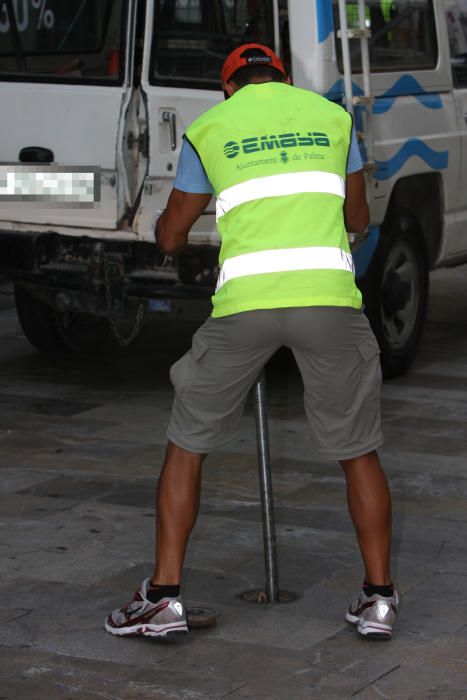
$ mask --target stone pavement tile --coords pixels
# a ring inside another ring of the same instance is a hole
[[[95,404],[89,402],[83,401],[66,400],[47,396],[27,396],[19,394],[7,393],[0,391],[0,414],[21,412],[50,416],[59,416],[68,417],[76,415],[94,408]]]
[[[423,453],[412,453],[409,460],[403,450],[398,451],[398,446],[393,444],[388,444],[380,449],[379,453],[390,480],[394,472],[409,474],[413,474],[422,478],[427,475],[435,475],[440,478],[444,476],[451,480],[458,473],[462,474],[465,463],[465,458],[461,455],[456,456],[421,454]]]
[[[445,435],[441,438],[437,435],[432,435],[421,430],[419,432],[411,431],[403,427],[393,426],[391,422],[386,422],[383,426],[383,433],[385,445],[390,445],[391,452],[400,453],[402,452],[407,455],[411,455],[411,453],[426,454],[439,457],[450,456],[464,456],[467,452],[467,445],[465,433],[460,434],[456,431],[449,435]]]
[[[43,652],[39,650],[34,650],[28,647],[19,648],[6,646],[0,641],[0,680],[2,684],[10,678],[19,677],[24,670],[29,667],[42,665],[48,657],[47,652]]]
[[[0,494],[0,522],[5,519],[15,519],[20,518],[24,520],[33,521],[44,518],[55,512],[70,511],[78,502],[67,499],[55,498],[42,498],[33,496],[13,494]]]
[[[212,516],[203,516],[195,529],[188,551],[187,566],[207,570],[211,568],[216,571],[234,571],[238,573],[244,573],[249,580],[253,577],[257,579],[254,586],[264,575],[262,528],[259,522]],[[280,567],[284,571],[288,571],[300,590],[303,581],[312,571],[314,576],[323,575],[323,570],[334,569],[338,566],[347,565],[355,550],[355,538],[353,533],[326,532],[312,528],[277,526],[277,537]]]
[[[415,401],[411,399],[410,395],[403,397],[398,394],[397,398],[385,395],[388,384],[386,381],[382,387],[382,397],[381,414],[383,422],[392,420],[393,418],[407,415],[414,416],[423,410],[420,408],[421,401]]]
[[[341,569],[347,569],[355,562],[360,571],[360,563],[352,545],[346,551],[343,546],[337,544],[320,551],[316,547],[302,548],[298,546],[294,547],[290,545],[283,548],[278,547],[279,587],[301,595],[314,585]],[[250,588],[264,588],[265,575],[264,562],[261,551],[257,557],[234,569],[235,574],[244,576],[245,580],[248,580]]]
[[[2,449],[21,450],[37,453],[37,451],[60,452],[63,459],[75,456],[101,461],[110,461],[128,464],[137,463],[142,459],[146,460],[149,454],[157,454],[157,447],[151,447],[129,440],[125,441],[121,440],[105,441],[96,436],[86,437],[85,433],[77,435],[69,434],[65,431],[56,431],[52,434],[42,431],[38,428],[34,429],[9,429],[2,441]]]
[[[319,581],[305,591],[300,601],[300,607],[304,615],[319,621],[326,621],[334,626],[335,630],[342,627],[346,627],[345,614],[350,604],[360,592],[362,583],[362,575],[361,566],[354,567],[337,570],[330,576]]]
[[[424,571],[430,574],[438,570],[461,570],[466,554],[466,547],[455,543],[451,545],[448,538],[448,533],[444,536],[443,529],[444,521],[440,521],[439,526],[438,539],[433,538],[419,539],[412,535],[410,539],[405,536],[405,523],[401,526],[396,526],[392,546],[392,559],[394,571],[401,570],[411,576],[411,572],[415,572],[418,580],[420,571]],[[451,566],[457,560],[459,566]],[[397,578],[400,576],[395,574]]]
[[[62,476],[54,476],[48,481],[43,482],[19,491],[18,493],[51,498],[59,498],[72,499],[78,501],[91,499],[95,499],[108,493],[112,490],[113,486],[112,482],[108,480],[98,480],[86,478],[81,478],[67,474]]]
[[[101,587],[69,585],[30,580],[18,580],[9,586],[7,581],[1,585],[2,601],[8,601],[8,605],[0,608],[1,644],[11,647],[28,647],[78,657],[144,665],[155,663],[166,657],[179,652],[183,647],[198,642],[201,635],[191,634],[176,640],[153,640],[146,638],[121,639],[104,631],[104,619],[113,608],[120,607],[131,599],[133,591],[126,591],[118,595]]]
[[[73,509],[73,523],[65,524],[58,516],[48,518],[49,527],[56,523],[61,529],[70,528],[74,539],[80,539],[82,544],[95,539],[95,546],[101,546],[102,556],[115,572],[115,567],[125,568],[153,557],[154,525],[152,507],[140,508],[93,502],[85,502]],[[222,573],[242,564],[256,556],[262,556],[261,528],[255,524],[217,517],[201,516],[189,544],[186,565]],[[93,539],[89,533],[91,528],[99,531]]]
[[[282,505],[281,500],[276,500],[274,508],[274,519],[277,526],[283,526],[291,533],[297,527],[306,527],[312,529],[337,532],[348,532],[351,527],[350,518],[346,509],[326,507],[299,507]],[[249,501],[236,501],[232,502],[227,499],[213,501],[209,498],[204,501],[200,512],[212,515],[222,515],[226,517],[249,520],[253,522],[262,522],[261,506],[259,502]]]
[[[15,412],[10,412],[0,415],[0,428],[4,429],[37,431],[59,437],[85,436],[92,435],[99,433],[108,426],[115,425],[116,422],[90,419],[81,416],[71,417],[65,417]]]
[[[242,451],[220,452],[211,454],[206,461],[203,474],[203,494],[205,488],[218,493],[235,494],[241,496],[246,494],[259,497],[258,464],[256,454],[256,448],[252,447],[254,452],[246,454]],[[303,460],[284,460],[274,455],[271,461],[271,471],[273,479],[273,490],[276,497],[281,497],[285,494],[295,490],[300,486],[305,486],[313,476],[313,471],[318,467]]]
[[[408,415],[396,417],[389,422],[385,423],[385,428],[392,429],[402,429],[408,436],[419,435],[429,436],[438,439],[442,445],[445,438],[454,438],[458,439],[460,443],[465,445],[467,434],[467,427],[465,421],[461,420],[456,413],[456,419],[447,419],[444,413],[442,417],[436,414],[436,408],[432,404],[431,409],[426,415]]]
[[[465,585],[465,575],[447,574],[438,574],[413,562],[410,570],[412,578],[401,578],[397,583],[402,599],[400,613],[396,628],[397,638],[411,637],[429,638],[432,631],[434,636],[453,635],[465,636],[467,628],[467,603],[463,601],[462,595]],[[312,619],[325,620],[337,626],[343,621],[345,612],[349,604],[360,590],[361,578],[357,565],[353,570],[342,570],[325,580],[319,582],[305,592],[298,604],[301,610]]]
[[[106,402],[103,406],[86,412],[86,418],[90,423],[95,422],[97,426],[101,426],[98,430],[100,436],[103,440],[114,441],[120,441],[126,438],[143,443],[166,443],[166,432],[171,412],[172,394],[165,396],[159,391],[153,395],[152,405],[130,404],[126,403],[118,404]],[[127,429],[131,423],[131,430]]]
[[[42,482],[50,480],[51,476],[47,471],[43,472],[17,468],[13,469],[10,469],[4,466],[0,466],[0,493],[14,493],[22,489],[29,488]]]
[[[439,517],[435,518],[413,516],[408,514],[401,517],[396,515],[394,519],[394,527],[395,539],[402,539],[404,546],[411,547],[415,541],[418,546],[429,546],[435,543],[447,542],[450,548],[466,551],[466,526],[454,520],[450,520]]]
[[[423,469],[423,464],[419,464],[419,469],[416,473],[405,470],[396,472],[390,468],[390,474],[391,488],[396,494],[400,492],[419,496],[439,497],[439,499],[457,497],[460,495],[467,495],[467,479],[461,476],[454,477],[452,474],[432,473]]]
[[[100,461],[106,461],[110,460],[120,462],[124,461],[127,463],[135,459],[139,453],[147,454],[148,448],[136,442],[124,441],[103,441],[96,436],[92,439],[84,437],[72,439],[74,441],[63,439],[63,450],[67,455],[74,455],[86,458],[91,458]]]
[[[463,631],[467,623],[467,601],[463,595],[467,584],[467,574],[447,573],[435,573],[405,593],[397,626],[410,633],[422,636],[452,636]]]
[[[312,476],[308,479],[308,483],[301,488],[290,492],[285,496],[281,497],[280,502],[297,506],[318,506],[322,507],[329,506],[339,508],[347,512],[345,485],[345,480],[338,471],[330,468],[329,477],[317,476]]]
[[[87,581],[96,581],[109,574],[120,570],[122,561],[128,561],[128,555],[121,555],[117,539],[109,535],[100,539],[99,532],[92,532],[95,528],[89,523],[82,523],[68,515],[74,511],[65,511],[51,516],[43,520],[29,521],[21,521],[16,528],[2,528],[0,535],[3,558],[2,575],[6,578],[13,579],[29,575],[33,572],[35,579],[46,581],[64,581],[81,580],[84,574]]]
[[[241,650],[235,648],[233,643],[224,642],[226,649],[218,648],[210,663],[212,671],[243,681],[242,687],[230,694],[229,698],[241,698],[283,700],[290,698],[319,698],[325,700],[352,697],[353,693],[389,671],[397,664],[384,650],[385,645],[373,645],[357,638],[354,630],[346,628],[303,651],[290,652],[278,649],[272,650],[270,646],[258,644],[254,647],[245,642]],[[213,639],[190,647],[184,655],[184,660],[190,667],[193,656],[197,666],[207,662]],[[164,666],[173,665],[177,660],[176,656],[163,662]],[[225,668],[223,660],[224,653],[230,660],[229,668]]]
[[[309,661],[303,669],[275,682],[249,683],[233,693],[230,697],[237,699],[243,698],[280,700],[291,697],[306,700],[339,700],[343,698],[364,698],[368,700],[387,698],[394,700],[420,700],[433,697],[464,698],[462,694],[451,694],[456,687],[458,693],[465,681],[465,663],[457,666],[455,677],[450,683],[450,673],[456,666],[456,656],[452,654],[451,660],[446,659],[446,654],[442,653],[437,665],[445,668],[440,674],[425,668],[426,659],[435,658],[438,650],[445,652],[444,645],[431,641],[406,640],[395,635],[390,643],[379,643],[361,639],[350,627],[315,645],[302,655]],[[445,681],[445,696],[418,694],[421,689],[429,690],[435,684]],[[462,660],[462,649],[458,650],[457,661]]]
[[[459,498],[449,498],[442,496],[416,495],[418,496],[405,495],[392,491],[393,511],[395,518],[402,514],[410,514],[410,517],[415,517],[444,519],[460,521],[467,519],[467,509],[464,507],[466,502],[465,497]]]
[[[130,481],[111,479],[107,477],[101,480],[91,479],[87,476],[82,477],[67,475],[57,477],[53,476],[49,481],[44,481],[17,492],[50,498],[68,498],[77,501],[85,501],[92,500],[110,504],[150,508],[154,508],[155,479],[148,481],[140,478]]]
[[[192,675],[185,672],[182,664],[178,669],[166,671],[155,654],[144,658],[141,664],[132,655],[126,660],[115,659],[107,661],[69,657],[65,655],[39,653],[29,650],[12,650],[0,646],[0,667],[8,667],[9,671],[2,683],[0,697],[5,700],[95,700],[100,697],[109,700],[214,700],[225,697],[240,684],[219,678],[204,678],[202,674]],[[154,652],[158,644],[150,640],[128,640],[115,640],[121,646],[145,647]],[[176,646],[169,643],[172,653],[176,653]]]
[[[399,642],[400,652],[400,664],[390,673],[383,676],[358,692],[355,697],[365,700],[372,700],[377,697],[405,700],[460,700],[467,697],[467,641],[459,642],[458,638],[446,637],[424,640],[407,640]]]
[[[2,451],[10,449],[14,450],[18,449],[30,452],[33,451],[49,451],[58,449],[63,446],[63,441],[59,438],[54,437],[43,433],[37,430],[30,430],[22,429],[8,429],[2,440]],[[8,465],[6,458],[4,463]]]
[[[105,589],[113,591],[114,594],[129,598],[138,587],[141,582],[152,573],[153,564],[148,560],[134,564],[128,563],[128,565],[121,568],[119,572],[106,576],[98,581],[96,585]]]
[[[460,523],[467,520],[466,495],[456,498],[438,498],[433,510],[431,517],[440,521],[457,521],[461,527]],[[417,511],[415,507],[413,509],[416,515],[421,514],[421,511]],[[407,509],[412,508],[412,504],[408,504]]]
[[[419,421],[418,430],[424,430],[450,432],[458,423],[458,427],[464,427],[467,420],[467,407],[463,397],[453,398],[443,405],[442,419],[438,424],[438,419],[432,417],[437,415],[439,411],[439,401],[432,397],[414,400],[408,396],[406,400],[384,397],[386,387],[390,386],[386,382],[383,386],[383,401],[382,408],[383,415],[388,422],[405,427],[407,417]],[[463,362],[465,367],[465,358]]]
[[[301,652],[272,647],[267,644],[251,644],[247,639],[240,642],[231,642],[220,639],[214,639],[209,636],[185,648],[179,653],[165,659],[160,664],[165,669],[178,670],[182,664],[186,673],[200,675],[209,679],[221,678],[231,683],[241,684],[252,682],[264,682],[273,683],[279,680],[305,668],[307,664],[306,660]]]
[[[439,544],[438,551],[431,556],[427,556],[427,551],[418,550],[416,546],[404,547],[404,551],[394,552],[392,571],[393,578],[400,590],[404,592],[409,591],[434,576],[443,575],[454,576],[467,575],[467,550],[451,549],[447,541]]]
[[[63,472],[83,472],[92,474],[93,476],[107,474],[114,478],[119,474],[129,477],[138,470],[138,477],[156,478],[165,453],[165,445],[153,445],[149,448],[145,446],[136,451],[129,450],[124,453],[117,451],[112,459],[102,459],[90,450],[90,457],[79,454],[71,454],[62,442],[58,447],[56,443],[40,450],[27,447],[23,449],[20,445],[13,446],[2,444],[2,462],[9,468],[33,469]]]
[[[467,378],[464,373],[453,373],[449,367],[442,375],[439,370],[443,363],[440,363],[436,368],[436,373],[430,373],[416,369],[405,376],[399,378],[391,383],[396,387],[401,387],[414,389],[418,389],[428,398],[433,397],[433,390],[437,389],[454,392],[454,398],[460,398],[460,392],[465,392],[467,388]],[[459,338],[455,338],[459,353],[462,346]],[[438,399],[440,395],[437,391],[436,395]]]
[[[99,501],[103,503],[118,505],[133,506],[140,508],[154,509],[155,495],[155,487],[156,479],[149,481],[144,481],[140,480],[131,482],[125,482],[121,481],[114,483],[113,488],[105,495],[97,499]]]
[[[216,639],[233,642],[263,645],[280,649],[302,651],[334,634],[342,624],[342,615],[337,628],[334,621],[327,622],[304,614],[300,601],[296,603],[281,604],[271,607],[264,605],[252,603],[245,603],[249,608],[240,615],[238,610],[224,609],[220,624],[211,630],[209,636],[210,640]]]

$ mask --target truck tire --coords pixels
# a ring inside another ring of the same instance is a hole
[[[423,237],[411,215],[402,213],[392,219],[390,226],[385,226],[376,251],[367,273],[361,285],[366,313],[380,346],[382,372],[385,379],[394,378],[405,373],[414,359],[421,339],[426,316],[429,282],[429,265],[426,247]]]
[[[24,334],[30,343],[38,350],[44,353],[51,354],[62,353],[66,351],[66,347],[59,333],[54,312],[52,308],[39,298],[33,296],[30,292],[20,285],[15,285],[15,301],[18,318]]]
[[[46,354],[83,353],[107,350],[112,347],[112,337],[108,322],[104,319],[86,314],[73,314],[73,316],[57,311],[45,302],[20,285],[15,285],[15,301],[18,318],[22,329],[29,342],[38,350]]]

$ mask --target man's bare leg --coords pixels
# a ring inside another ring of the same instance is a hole
[[[345,472],[347,487],[347,498],[350,515],[355,526],[359,545],[365,568],[366,580],[375,585],[387,585],[391,583],[390,572],[391,520],[391,497],[387,481],[376,451],[356,458],[339,461]]]
[[[154,574],[151,580],[151,585],[176,585],[180,583],[186,548],[191,531],[196,521],[199,508],[201,485],[201,466],[206,455],[189,452],[169,442],[167,448],[163,467],[160,476],[156,496],[156,564]]]

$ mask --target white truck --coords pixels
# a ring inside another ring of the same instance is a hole
[[[426,316],[429,269],[467,261],[467,67],[467,0],[213,0],[19,0],[0,0],[0,272],[14,280],[17,312],[25,334],[33,345],[44,352],[103,349],[112,336],[129,343],[145,320],[176,313],[186,300],[210,298],[217,276],[218,238],[215,229],[215,207],[213,202],[191,232],[187,249],[174,259],[162,256],[153,244],[156,213],[163,209],[173,183],[184,130],[198,115],[222,99],[218,74],[226,54],[242,42],[269,44],[284,58],[295,84],[318,92],[352,110],[367,174],[367,191],[371,212],[370,234],[354,251],[357,279],[364,294],[366,310],[381,347],[385,376],[397,376],[408,367],[416,352]],[[78,181],[65,198],[58,179],[71,171],[93,177],[91,202]],[[38,190],[38,179],[52,178],[55,189]]]

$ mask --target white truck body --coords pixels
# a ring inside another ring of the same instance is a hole
[[[357,278],[364,292],[369,316],[379,340],[387,376],[403,372],[412,360],[422,331],[426,307],[428,269],[467,261],[467,125],[467,0],[373,0],[369,2],[321,0],[108,0],[95,3],[47,1],[5,0],[0,3],[1,172],[8,168],[99,168],[100,201],[91,207],[10,199],[0,176],[0,270],[16,280],[18,313],[28,338],[43,351],[61,344],[72,349],[88,348],[86,333],[99,338],[109,320],[114,331],[128,315],[169,312],[179,298],[208,297],[215,282],[218,241],[213,202],[194,227],[186,253],[177,260],[165,260],[153,249],[156,214],[164,208],[174,179],[184,131],[196,117],[223,98],[218,78],[224,56],[238,44],[256,40],[274,47],[285,58],[295,85],[318,92],[352,110],[367,171],[367,192],[371,213],[371,235],[355,252]],[[369,48],[369,65],[359,59],[366,41]],[[347,22],[351,34],[337,35],[341,21]],[[346,41],[351,59],[350,67],[342,64]],[[31,322],[31,315],[43,319],[43,329]],[[364,99],[369,86],[372,100]]]

